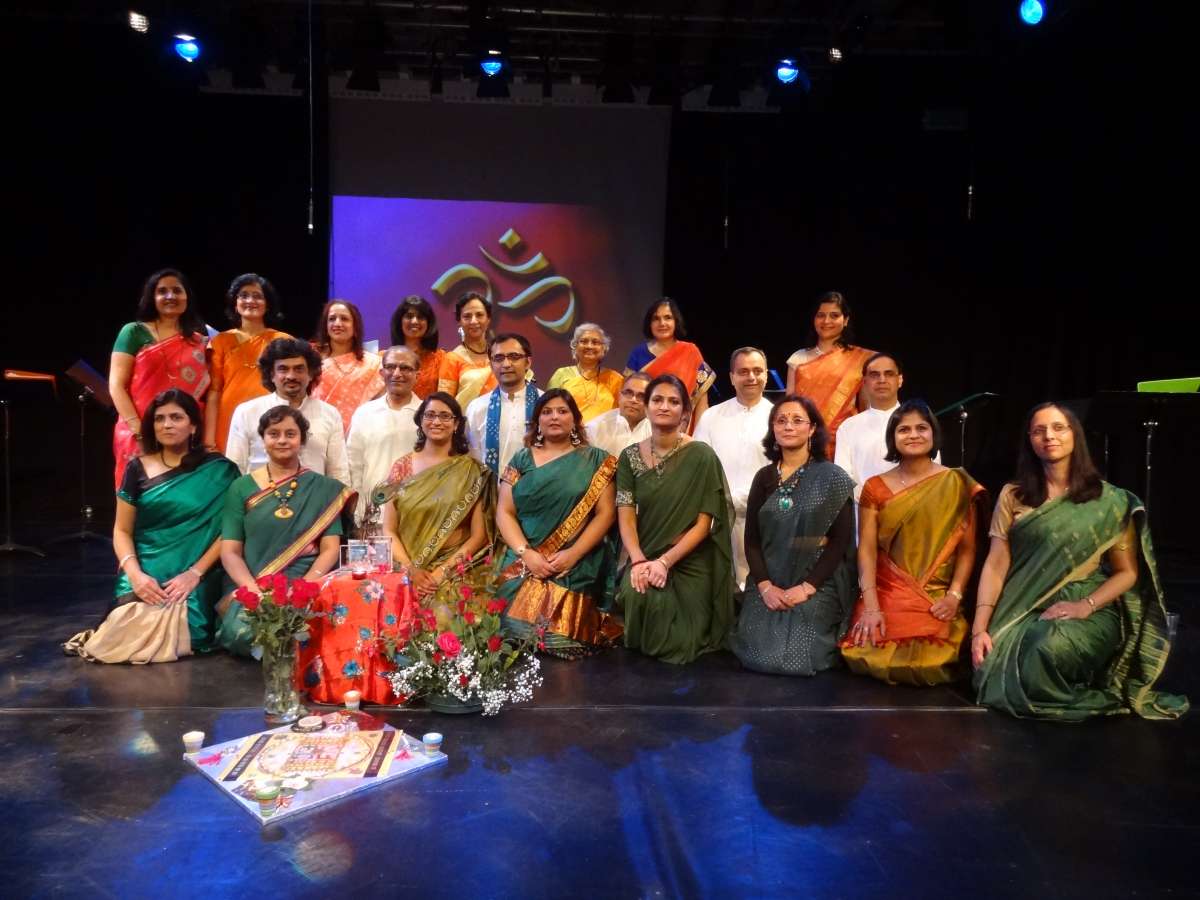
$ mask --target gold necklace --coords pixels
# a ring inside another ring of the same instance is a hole
[[[660,456],[654,444],[653,438],[650,439],[650,449],[652,459],[656,464],[652,467],[658,476],[662,476],[665,463],[676,451],[680,446],[682,439],[682,434],[680,433],[671,449],[664,455]]]
[[[267,469],[269,482],[267,487],[272,490],[280,505],[275,509],[274,516],[281,519],[288,519],[294,515],[294,511],[289,508],[288,503],[298,487],[297,477],[300,470],[299,465],[290,480],[289,489],[286,494],[281,494],[276,480],[271,477],[270,470],[270,465],[268,462]]]

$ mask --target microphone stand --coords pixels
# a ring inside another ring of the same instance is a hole
[[[960,449],[959,466],[965,466],[966,454],[966,428],[969,415],[967,407],[985,402],[1000,395],[989,392],[979,392],[955,402],[935,413],[938,418],[948,413],[956,411],[959,430],[959,443]]]
[[[9,401],[5,399],[0,399],[0,405],[3,409],[4,421],[4,441],[5,461],[4,468],[5,490],[5,541],[0,546],[0,552],[5,553],[19,552],[31,554],[40,557],[45,557],[45,553],[34,547],[15,543],[12,538],[12,507],[10,421]]]
[[[87,503],[86,472],[86,407],[88,399],[95,395],[91,387],[85,385],[77,398],[79,406],[79,476],[80,498],[80,527],[78,531],[57,537],[47,542],[50,545],[74,541],[97,541],[109,544],[112,538],[93,532],[90,528],[94,513],[93,507]]]

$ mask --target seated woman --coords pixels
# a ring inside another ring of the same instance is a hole
[[[611,339],[601,326],[591,323],[584,323],[576,327],[570,342],[570,348],[576,364],[555,370],[548,383],[548,389],[564,388],[570,392],[580,410],[583,423],[588,423],[597,416],[615,408],[623,383],[623,376],[617,371],[603,367],[604,360],[611,346]]]
[[[614,478],[618,461],[603,450],[588,446],[581,413],[570,391],[555,387],[538,398],[524,444],[502,474],[496,518],[499,533],[508,546],[501,561],[502,583],[497,594],[511,602],[503,618],[506,629],[519,638],[528,637],[540,624],[546,627],[542,641],[546,653],[568,659],[578,659],[611,645],[621,633],[621,626],[606,613],[612,594],[607,577],[614,562],[606,536],[616,519]]]
[[[619,531],[631,562],[621,579],[617,598],[625,613],[625,643],[628,647],[671,663],[685,663],[724,646],[733,616],[732,505],[720,462],[708,444],[694,442],[680,431],[691,408],[689,394],[680,379],[668,374],[653,379],[647,387],[647,408],[652,430],[651,437],[625,448],[619,456],[616,497]]]
[[[63,646],[66,651],[92,661],[141,663],[173,661],[179,657],[213,649],[214,605],[221,593],[221,573],[217,565],[220,547],[221,498],[237,476],[236,466],[221,454],[206,452],[201,445],[204,424],[197,401],[183,390],[167,389],[152,399],[140,423],[144,454],[129,461],[117,496],[113,543],[121,572],[115,587],[116,607],[98,630],[79,633]]]
[[[859,581],[862,589],[849,634],[842,644],[842,654],[851,670],[886,681],[922,686],[954,681],[961,646],[968,629],[960,605],[974,565],[977,507],[986,492],[963,469],[949,469],[934,463],[942,439],[937,421],[924,401],[906,401],[891,416],[886,427],[886,460],[900,465],[866,481],[860,498]]]
[[[355,494],[340,482],[302,467],[299,454],[308,434],[309,424],[301,412],[285,404],[267,410],[259,419],[258,430],[268,456],[267,464],[235,480],[226,494],[222,527],[221,560],[226,572],[225,597],[217,607],[222,618],[216,637],[222,647],[237,655],[250,655],[252,635],[246,611],[231,595],[236,588],[245,587],[258,593],[257,580],[275,573],[315,581],[337,566],[341,538],[353,514]]]
[[[347,690],[359,690],[365,702],[397,703],[390,684],[381,675],[392,668],[379,654],[378,637],[383,630],[393,631],[412,617],[415,597],[427,600],[460,561],[467,567],[485,558],[492,544],[495,488],[491,472],[469,456],[464,417],[455,399],[436,391],[422,402],[414,417],[418,427],[415,449],[395,462],[386,482],[374,489],[371,501],[383,510],[383,532],[391,538],[394,567],[407,574],[412,590],[403,584],[381,597],[368,588],[330,611],[330,618],[314,627],[312,637],[300,654],[299,665],[309,697],[318,702],[339,703]]]
[[[1046,402],[1031,410],[1018,456],[1016,479],[1001,490],[992,521],[990,549],[982,571],[972,634],[972,654],[978,703],[1019,716],[1071,721],[1132,711],[1148,719],[1178,718],[1189,708],[1187,698],[1156,692],[1151,688],[1163,670],[1169,649],[1164,606],[1143,506],[1131,493],[1103,482],[1092,463],[1078,417],[1061,405]]]
[[[826,458],[828,435],[816,405],[805,396],[785,395],[772,408],[770,430],[762,442],[771,464],[757,471],[748,495],[745,546],[750,573],[731,647],[746,668],[766,673],[810,676],[835,665],[838,659],[837,641],[843,633],[852,607],[854,580],[852,478]]]

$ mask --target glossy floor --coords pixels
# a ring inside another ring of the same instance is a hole
[[[0,558],[0,832],[6,896],[181,897],[200,896],[632,897],[1099,896],[1200,893],[1190,865],[1200,840],[1200,715],[1175,723],[1148,723],[1129,717],[1070,726],[1021,721],[976,709],[960,690],[889,688],[838,670],[810,680],[745,674],[727,654],[674,668],[620,650],[576,664],[549,661],[537,705],[486,719],[405,710],[386,713],[390,722],[418,734],[434,726],[445,733],[450,765],[263,829],[181,761],[179,735],[197,727],[219,742],[263,728],[257,665],[220,655],[153,667],[95,666],[62,655],[57,643],[101,614],[111,586],[111,552],[98,545],[61,547],[49,559]],[[1200,697],[1196,629],[1185,622],[1164,686]],[[1169,584],[1175,606],[1198,608],[1197,584]]]

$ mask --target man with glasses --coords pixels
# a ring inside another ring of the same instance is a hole
[[[767,374],[767,361],[764,352],[754,347],[743,347],[733,352],[730,362],[730,378],[736,396],[709,409],[696,427],[693,439],[709,444],[721,462],[733,501],[735,516],[732,531],[735,576],[739,589],[743,589],[748,570],[744,547],[744,536],[748,496],[755,474],[769,463],[762,441],[769,431],[772,404],[764,399]]]
[[[417,426],[414,418],[422,400],[412,392],[420,367],[420,360],[412,350],[404,346],[393,346],[383,352],[380,374],[385,390],[383,395],[360,406],[352,415],[347,442],[350,472],[350,487],[359,493],[355,521],[361,526],[372,524],[365,521],[372,490],[387,478],[390,468],[397,459],[413,450],[417,435]]]
[[[892,414],[899,405],[898,393],[903,384],[903,370],[899,361],[888,353],[876,353],[867,359],[863,367],[864,385],[870,404],[870,408],[845,420],[838,429],[834,462],[855,480],[854,495],[856,509],[863,486],[867,480],[892,468],[896,465],[885,460],[887,424]],[[940,463],[940,451],[934,461]]]
[[[494,390],[471,401],[465,413],[467,435],[473,457],[488,467],[497,481],[504,468],[522,446],[534,405],[542,392],[526,380],[532,361],[531,347],[527,338],[517,333],[502,333],[494,337],[489,346],[490,365],[498,383]]]
[[[646,372],[634,372],[625,378],[618,396],[618,407],[594,417],[586,426],[589,443],[616,456],[626,447],[649,437],[652,429],[646,416],[645,391],[652,377]]]

